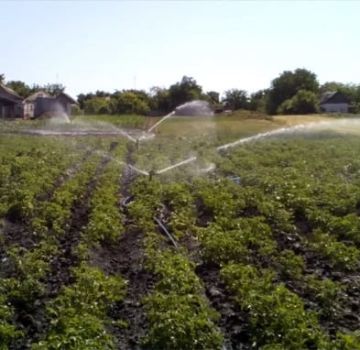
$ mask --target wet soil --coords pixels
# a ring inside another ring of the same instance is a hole
[[[149,293],[152,289],[154,284],[154,276],[145,269],[144,241],[144,233],[135,225],[121,199],[128,198],[131,196],[131,185],[137,175],[130,167],[125,167],[121,179],[121,190],[119,203],[120,209],[123,214],[125,231],[121,236],[117,242],[111,244],[104,242],[97,248],[93,250],[91,257],[91,264],[98,266],[106,273],[110,275],[119,275],[127,281],[127,292],[124,300],[113,305],[108,314],[111,319],[115,321],[120,321],[125,326],[121,327],[110,326],[110,331],[115,337],[117,341],[117,349],[123,350],[134,349],[141,349],[142,340],[146,333],[147,327],[147,323],[146,314],[143,307],[142,301]],[[133,164],[133,155],[134,149],[131,145],[128,149],[126,157],[126,163]]]

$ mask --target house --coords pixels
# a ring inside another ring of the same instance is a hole
[[[26,98],[23,102],[23,115],[25,119],[32,118],[36,115],[40,114],[39,113],[38,103],[39,99],[45,98],[49,98],[51,96],[44,91],[40,91],[33,94]]]
[[[321,111],[328,113],[348,113],[349,111],[349,101],[347,97],[343,94],[340,92],[327,92],[322,95],[320,102],[320,107]]]
[[[24,118],[35,118],[44,115],[50,115],[65,114],[70,116],[72,107],[78,103],[68,95],[64,93],[60,93],[57,97],[50,96],[50,95],[43,91],[39,91],[26,98],[23,103],[24,105]]]
[[[23,115],[22,103],[23,99],[16,92],[9,88],[1,84],[0,85],[0,118],[22,117]]]
[[[26,119],[39,117],[45,115],[53,116],[66,114],[70,117],[72,106],[78,103],[75,100],[65,93],[61,93],[55,97],[43,91],[39,91],[24,99],[11,89],[1,84],[0,85],[0,118],[22,118]]]

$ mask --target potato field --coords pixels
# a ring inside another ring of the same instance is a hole
[[[189,138],[163,134],[138,144],[119,136],[42,136],[16,133],[8,127],[0,137],[0,349],[53,349],[93,350],[97,349],[242,350],[252,349],[271,350],[360,350],[360,136],[327,131],[266,138],[217,152],[215,147],[235,139],[231,133],[207,137],[200,133]],[[162,173],[158,171],[194,155],[197,160]],[[148,176],[135,170],[142,169]]]

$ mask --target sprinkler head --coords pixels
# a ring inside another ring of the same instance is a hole
[[[157,174],[155,170],[153,170],[153,169],[149,171],[149,181],[152,181],[153,176],[155,176]]]

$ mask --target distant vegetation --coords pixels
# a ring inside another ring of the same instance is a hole
[[[250,110],[265,113],[270,115],[281,114],[301,114],[318,113],[320,97],[326,91],[338,91],[346,96],[350,104],[351,112],[360,113],[360,85],[337,82],[326,82],[320,86],[316,74],[306,69],[297,69],[293,71],[284,71],[276,78],[272,80],[270,87],[250,94],[245,90],[237,88],[230,89],[224,92],[222,99],[218,91],[205,91],[194,78],[185,76],[179,81],[168,87],[153,87],[148,91],[132,89],[117,90],[113,92],[99,91],[78,94],[79,107],[74,114],[115,114],[162,115],[170,112],[176,107],[186,102],[197,99],[208,101],[216,112],[221,112],[227,110]],[[9,81],[5,84],[24,98],[40,90],[44,90],[50,94],[55,95],[65,90],[64,86],[60,84],[35,85],[31,87],[22,81]],[[5,81],[5,75],[0,74],[0,83]]]

